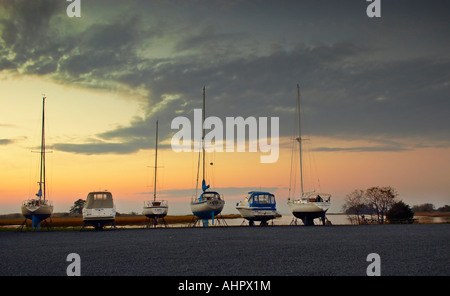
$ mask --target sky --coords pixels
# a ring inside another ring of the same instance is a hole
[[[381,0],[381,17],[368,17],[366,10],[370,2],[361,0],[275,1],[120,1],[80,0],[81,17],[69,17],[66,12],[70,3],[63,0],[1,1],[0,6],[0,214],[20,212],[21,201],[31,198],[37,191],[39,155],[32,152],[39,149],[42,106],[42,96],[46,96],[46,128],[47,158],[47,184],[56,212],[67,212],[75,200],[86,197],[90,191],[108,190],[113,193],[117,211],[141,213],[144,201],[152,198],[153,187],[156,123],[159,122],[157,197],[169,200],[169,214],[190,214],[189,200],[196,193],[198,152],[174,152],[170,142],[178,129],[171,129],[171,122],[181,115],[194,122],[194,109],[202,108],[202,87],[206,87],[206,116],[214,116],[225,122],[227,117],[279,118],[279,156],[274,163],[260,163],[264,151],[250,152],[212,152],[207,154],[207,181],[227,200],[223,213],[236,213],[235,203],[252,190],[266,190],[276,194],[279,212],[289,215],[287,198],[298,193],[299,176],[297,154],[290,149],[297,133],[296,96],[299,83],[301,94],[302,137],[305,141],[304,189],[332,193],[332,212],[340,212],[346,195],[357,189],[366,189],[373,186],[391,186],[397,191],[401,200],[410,205],[431,203],[438,207],[450,203],[450,75],[449,1]]]

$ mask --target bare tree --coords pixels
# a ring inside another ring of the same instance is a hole
[[[345,203],[342,208],[344,212],[348,214],[352,214],[356,215],[358,224],[360,224],[360,216],[362,212],[365,207],[365,197],[364,190],[358,189],[356,189],[351,193],[347,195],[345,199]]]
[[[384,222],[384,218],[391,206],[395,203],[395,198],[399,195],[392,187],[389,186],[385,187],[372,187],[366,190],[365,194],[368,205],[372,207],[376,211],[378,223],[383,224]]]

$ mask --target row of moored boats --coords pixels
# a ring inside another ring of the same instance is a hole
[[[304,225],[314,225],[314,219],[320,218],[325,225],[325,215],[330,205],[331,195],[326,193],[303,192],[302,151],[302,142],[300,120],[300,95],[299,86],[297,86],[298,137],[295,139],[299,144],[301,194],[299,198],[288,199],[288,204],[294,216],[302,221]],[[51,216],[53,212],[53,205],[47,198],[45,178],[45,98],[44,96],[42,112],[42,130],[40,160],[40,179],[38,183],[39,188],[35,198],[24,201],[21,208],[24,217],[32,221],[32,227],[39,229],[40,223]],[[214,224],[214,220],[221,212],[225,204],[223,196],[217,192],[210,189],[205,180],[205,147],[204,143],[205,131],[203,127],[202,132],[202,190],[201,194],[192,198],[190,205],[193,215],[206,227]],[[269,192],[257,191],[251,191],[245,198],[236,204],[236,208],[245,219],[249,221],[250,227],[256,222],[261,222],[262,226],[277,216],[275,195]],[[105,225],[114,223],[116,213],[111,192],[105,191],[89,192],[83,210],[83,217],[84,225],[90,225],[100,230]],[[144,202],[143,214],[156,224],[167,215],[169,206],[167,201],[157,199],[156,190],[158,151],[158,120],[156,126],[155,165],[153,200]],[[202,122],[205,122],[205,88],[203,88],[203,103]]]

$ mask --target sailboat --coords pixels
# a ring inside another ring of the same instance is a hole
[[[271,220],[276,218],[276,202],[274,194],[268,192],[254,191],[250,191],[244,199],[236,204],[236,208],[241,214],[243,218],[249,221],[249,226],[253,226],[255,221],[261,221],[260,226],[267,225],[267,221]]]
[[[300,175],[301,191],[300,197],[292,200],[288,197],[288,205],[295,217],[301,219],[306,226],[314,225],[314,219],[321,218],[323,225],[326,225],[325,219],[326,221],[325,215],[331,204],[331,194],[327,193],[318,193],[314,191],[310,192],[304,192],[303,185],[302,148],[301,126],[300,111],[300,89],[297,83],[297,104],[298,126],[298,138],[296,138],[299,144]]]
[[[147,201],[144,203],[143,214],[148,218],[153,219],[153,223],[156,228],[157,223],[160,218],[164,219],[168,212],[168,202],[164,200],[156,200],[156,190],[157,168],[157,162],[158,140],[158,121],[156,121],[156,134],[155,155],[154,188],[153,201]]]
[[[202,124],[202,179],[202,193],[198,196],[194,196],[189,204],[194,215],[200,219],[201,219],[204,227],[208,227],[209,219],[213,220],[212,221],[212,225],[214,225],[214,217],[219,214],[220,214],[224,206],[225,202],[222,196],[218,192],[209,190],[210,186],[206,184],[205,177],[205,142],[204,144],[205,132],[204,126],[205,118],[205,87],[203,87],[203,101]]]
[[[22,214],[25,218],[32,221],[32,228],[40,229],[40,223],[51,216],[53,212],[53,207],[52,202],[47,199],[46,181],[45,160],[45,102],[46,96],[43,97],[42,126],[41,146],[40,153],[40,178],[38,183],[39,187],[38,193],[35,194],[37,198],[33,198],[22,202],[21,210]]]

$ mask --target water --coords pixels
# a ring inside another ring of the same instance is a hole
[[[326,215],[327,219],[334,225],[349,225],[351,224],[347,216],[343,214],[330,214]],[[286,215],[281,215],[283,216],[278,218],[268,221],[269,225],[280,225],[278,226],[285,225],[290,225],[295,217],[290,214]],[[248,221],[243,218],[238,218],[234,219],[226,219],[226,223],[230,226],[238,226],[244,223],[244,225],[248,225]],[[315,225],[322,225],[321,219],[315,219]],[[300,219],[297,219],[300,226],[302,223]],[[255,225],[259,225],[259,222],[255,222]]]
[[[450,221],[449,217],[438,217],[418,216],[413,217],[418,221],[415,223],[424,224],[430,224],[449,223]],[[333,225],[352,225],[352,224],[347,214],[327,214],[326,217],[331,223]],[[290,225],[295,217],[291,214],[287,214],[267,222],[270,224],[268,225],[281,226],[286,225]],[[248,221],[243,218],[237,218],[233,219],[225,219],[226,225],[231,226],[243,226],[248,225]],[[189,224],[171,224],[175,227],[187,227]],[[315,225],[322,225],[321,219],[314,219]],[[215,221],[215,226],[221,226],[225,224]],[[299,225],[303,224],[300,219],[297,219]],[[255,222],[255,225],[259,225],[260,222]],[[365,218],[370,218],[369,216]]]

